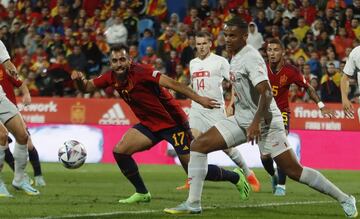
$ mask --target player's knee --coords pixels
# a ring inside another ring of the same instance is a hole
[[[262,161],[272,160],[270,159],[272,159],[270,155],[262,155],[262,153],[260,157]]]
[[[292,179],[292,180],[299,181],[302,171],[302,169],[299,165],[299,167],[294,167],[294,166],[292,167],[290,169],[290,167],[283,169],[282,167],[282,169],[288,177]]]
[[[25,132],[18,134],[15,136],[16,142],[22,145],[26,145],[28,141],[28,137],[29,137],[27,133]]]
[[[132,155],[134,153],[131,148],[132,147],[127,146],[127,145],[122,143],[122,141],[117,144],[115,146],[113,150],[113,152],[126,155]]]
[[[201,136],[199,138],[195,139],[192,143],[190,147],[192,152],[193,151],[194,151],[202,153],[207,153],[207,145],[209,145],[207,138],[205,138]]]
[[[0,131],[0,145],[1,145],[5,146],[7,143],[8,136],[8,132],[6,131]]]

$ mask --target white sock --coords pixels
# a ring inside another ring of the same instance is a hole
[[[319,172],[313,169],[307,167],[303,167],[303,170],[299,181],[302,183],[306,184],[312,188],[320,192],[328,195],[337,200],[341,202],[345,201],[349,196],[343,192]]]
[[[208,169],[207,154],[196,152],[191,151],[190,154],[190,159],[188,167],[188,175],[190,187],[189,194],[187,201],[187,202],[192,203],[196,202],[200,203],[201,201],[201,197],[204,181],[207,174]]]
[[[27,145],[21,145],[16,142],[15,145],[13,154],[15,166],[14,175],[14,179],[15,183],[19,183],[23,179],[26,166],[27,162],[28,154]]]
[[[5,151],[7,148],[7,146],[0,145],[0,173],[2,170],[4,165],[5,157]]]
[[[235,148],[228,148],[230,149],[223,150],[237,165],[238,166],[243,170],[246,177],[252,174],[246,163],[243,157],[240,152],[240,151]]]

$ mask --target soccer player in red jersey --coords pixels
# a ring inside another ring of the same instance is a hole
[[[271,39],[267,46],[267,53],[268,59],[267,68],[269,81],[272,87],[273,95],[278,107],[281,111],[285,128],[288,134],[289,133],[290,117],[290,113],[288,96],[290,85],[294,83],[298,86],[304,88],[314,102],[316,102],[323,115],[330,117],[330,118],[334,116],[334,111],[326,107],[314,89],[305,79],[299,70],[294,66],[285,63],[282,57],[284,56],[285,50],[280,40],[276,39]],[[275,196],[284,196],[286,193],[285,187],[286,177],[285,173],[279,168],[276,176],[273,164],[273,159],[269,156],[262,156],[261,158],[263,165],[266,170],[272,177],[272,181],[273,191]]]
[[[71,75],[80,90],[87,92],[93,91],[97,88],[105,88],[109,86],[113,87],[130,107],[140,121],[126,132],[122,138],[113,149],[113,155],[121,171],[137,190],[133,195],[126,199],[119,200],[119,203],[129,203],[150,202],[151,196],[144,183],[139,173],[137,165],[131,154],[149,149],[162,140],[166,140],[173,145],[178,155],[184,170],[187,172],[189,160],[190,144],[192,138],[191,133],[186,115],[179,105],[166,88],[172,89],[185,95],[207,108],[219,108],[219,103],[210,98],[197,95],[192,89],[183,84],[177,82],[146,65],[132,63],[127,51],[127,48],[123,46],[118,46],[111,49],[110,56],[110,64],[111,70],[92,80],[86,80],[82,73],[74,70]],[[228,171],[213,165],[209,165],[206,179],[214,181],[230,181],[239,188],[244,182],[239,178],[245,178],[240,174],[232,171]]]
[[[24,83],[20,79],[10,76],[1,65],[0,67],[0,85],[3,89],[7,97],[15,106],[17,105],[16,98],[14,90],[15,87],[20,89],[20,90],[23,95],[23,102],[25,106],[31,103],[31,97],[28,89]],[[29,159],[34,171],[34,178],[36,186],[45,186],[46,184],[44,179],[42,175],[41,167],[38,153],[29,135],[27,146],[28,146]],[[14,169],[14,158],[9,148],[5,149],[5,160],[8,164],[13,171]],[[9,144],[12,140],[9,137]]]

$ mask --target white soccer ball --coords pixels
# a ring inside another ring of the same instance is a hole
[[[66,168],[71,169],[75,169],[81,167],[85,162],[87,155],[87,153],[85,147],[79,142],[75,140],[69,140],[64,142],[62,146],[59,148],[58,155],[59,160]]]

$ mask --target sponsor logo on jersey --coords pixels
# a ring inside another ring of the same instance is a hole
[[[99,124],[106,125],[129,125],[130,123],[129,119],[127,119],[122,109],[121,108],[119,103],[115,103],[106,113],[101,116],[103,117],[99,120]]]
[[[285,74],[281,76],[280,77],[280,81],[279,82],[281,87],[285,85],[286,85],[288,78]]]
[[[202,77],[210,77],[210,72],[208,71],[196,71],[198,72],[193,72],[192,76],[193,78]]]

